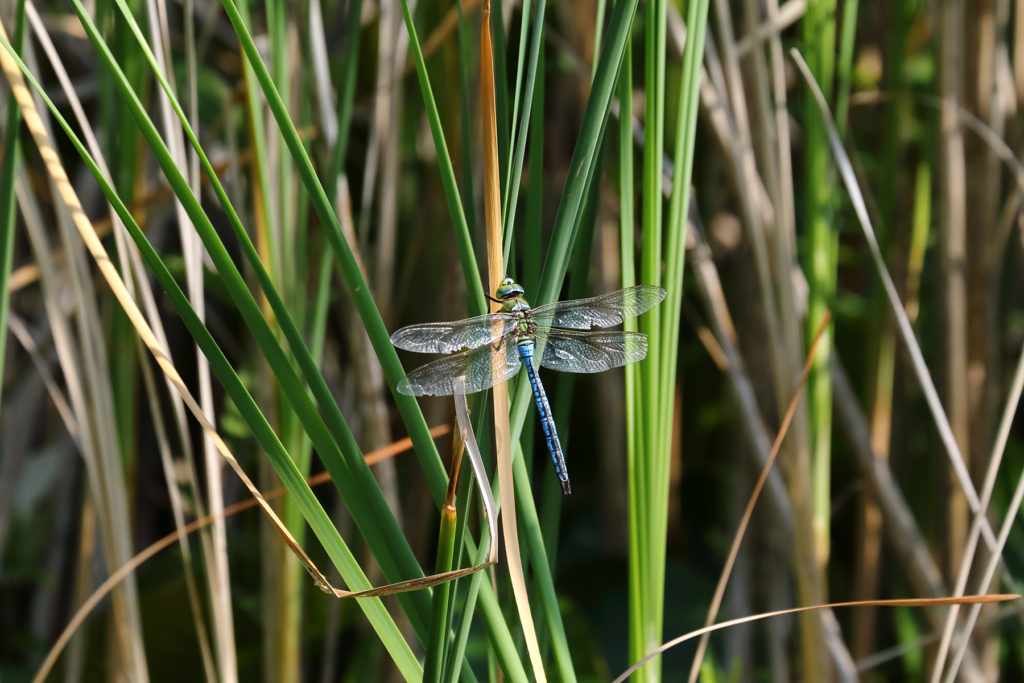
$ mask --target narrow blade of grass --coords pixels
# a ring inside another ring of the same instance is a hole
[[[15,172],[19,162],[19,141],[20,111],[12,93],[7,97],[7,113],[4,127],[3,148],[3,158],[0,162],[0,331],[4,331],[0,336],[0,370],[4,367],[7,335],[6,334],[10,297],[9,280],[11,273],[16,222],[16,204],[14,200],[14,190]],[[19,0],[17,4],[12,44],[15,50],[21,50],[24,35],[25,19],[25,0]],[[0,382],[0,398],[2,398],[3,382]]]

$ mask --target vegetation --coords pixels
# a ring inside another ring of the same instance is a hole
[[[0,680],[609,680],[639,662],[632,680],[1013,680],[1024,676],[1024,623],[1018,603],[959,605],[961,596],[1018,592],[1024,536],[1016,522],[1024,492],[1024,437],[1012,426],[1024,381],[1021,115],[1024,93],[1024,3],[707,0],[425,0],[13,2],[0,5],[3,129],[0,163],[0,647]],[[599,376],[544,373],[574,487],[565,498],[551,468],[524,377],[463,402],[405,397],[394,388],[419,359],[397,353],[388,334],[404,324],[479,316],[505,273],[518,279],[534,305],[646,283],[666,288],[666,302],[625,326],[649,336],[646,360]],[[655,653],[664,642],[712,623],[783,609],[872,600],[886,606],[818,608],[719,630]]]

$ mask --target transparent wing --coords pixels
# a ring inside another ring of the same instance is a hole
[[[598,331],[586,332],[571,330],[550,330],[537,333],[537,343],[543,345],[542,367],[564,372],[583,373],[595,373],[642,360],[647,354],[647,336],[641,333],[618,331]]]
[[[666,291],[660,287],[649,285],[638,285],[590,298],[573,300],[543,305],[531,310],[531,316],[538,326],[587,330],[597,327],[610,327],[620,324],[626,319],[638,316],[657,305],[666,297]]]
[[[521,366],[516,345],[510,337],[497,349],[490,345],[464,351],[433,361],[412,371],[398,383],[398,391],[403,394],[416,396],[431,395],[450,395],[454,393],[454,378],[463,376],[465,385],[463,393],[469,394],[481,391],[501,382],[507,381],[517,373]],[[496,381],[492,368],[492,359],[496,354],[504,361]]]
[[[507,313],[495,313],[478,316],[460,321],[419,324],[403,327],[391,335],[391,343],[398,348],[423,353],[451,353],[465,349],[475,348],[494,342],[515,329],[514,317]]]

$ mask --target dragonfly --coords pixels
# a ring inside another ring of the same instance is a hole
[[[522,368],[526,369],[549,453],[565,495],[572,493],[565,460],[546,392],[538,374],[538,366],[564,372],[596,373],[645,359],[648,347],[646,335],[638,332],[595,329],[612,327],[649,310],[665,299],[666,291],[658,286],[638,285],[593,297],[552,303],[531,308],[525,298],[525,289],[507,276],[497,289],[493,300],[501,305],[501,311],[458,321],[409,325],[398,330],[390,337],[394,347],[421,353],[450,354],[409,372],[396,386],[400,393],[411,396],[466,394],[479,392],[510,379]]]

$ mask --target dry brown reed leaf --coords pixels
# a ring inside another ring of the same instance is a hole
[[[511,585],[535,678],[540,683],[546,679],[526,588],[518,539],[511,454],[511,432],[509,424],[509,404],[507,383],[497,381],[493,389],[494,423],[502,523]],[[498,160],[492,47],[490,33],[490,0],[485,0],[481,13],[481,82],[484,196],[488,261],[488,277],[491,291],[495,291],[505,277],[502,244],[501,205]],[[493,359],[495,378],[504,371],[504,358],[495,355]],[[498,304],[492,300],[492,313]]]

